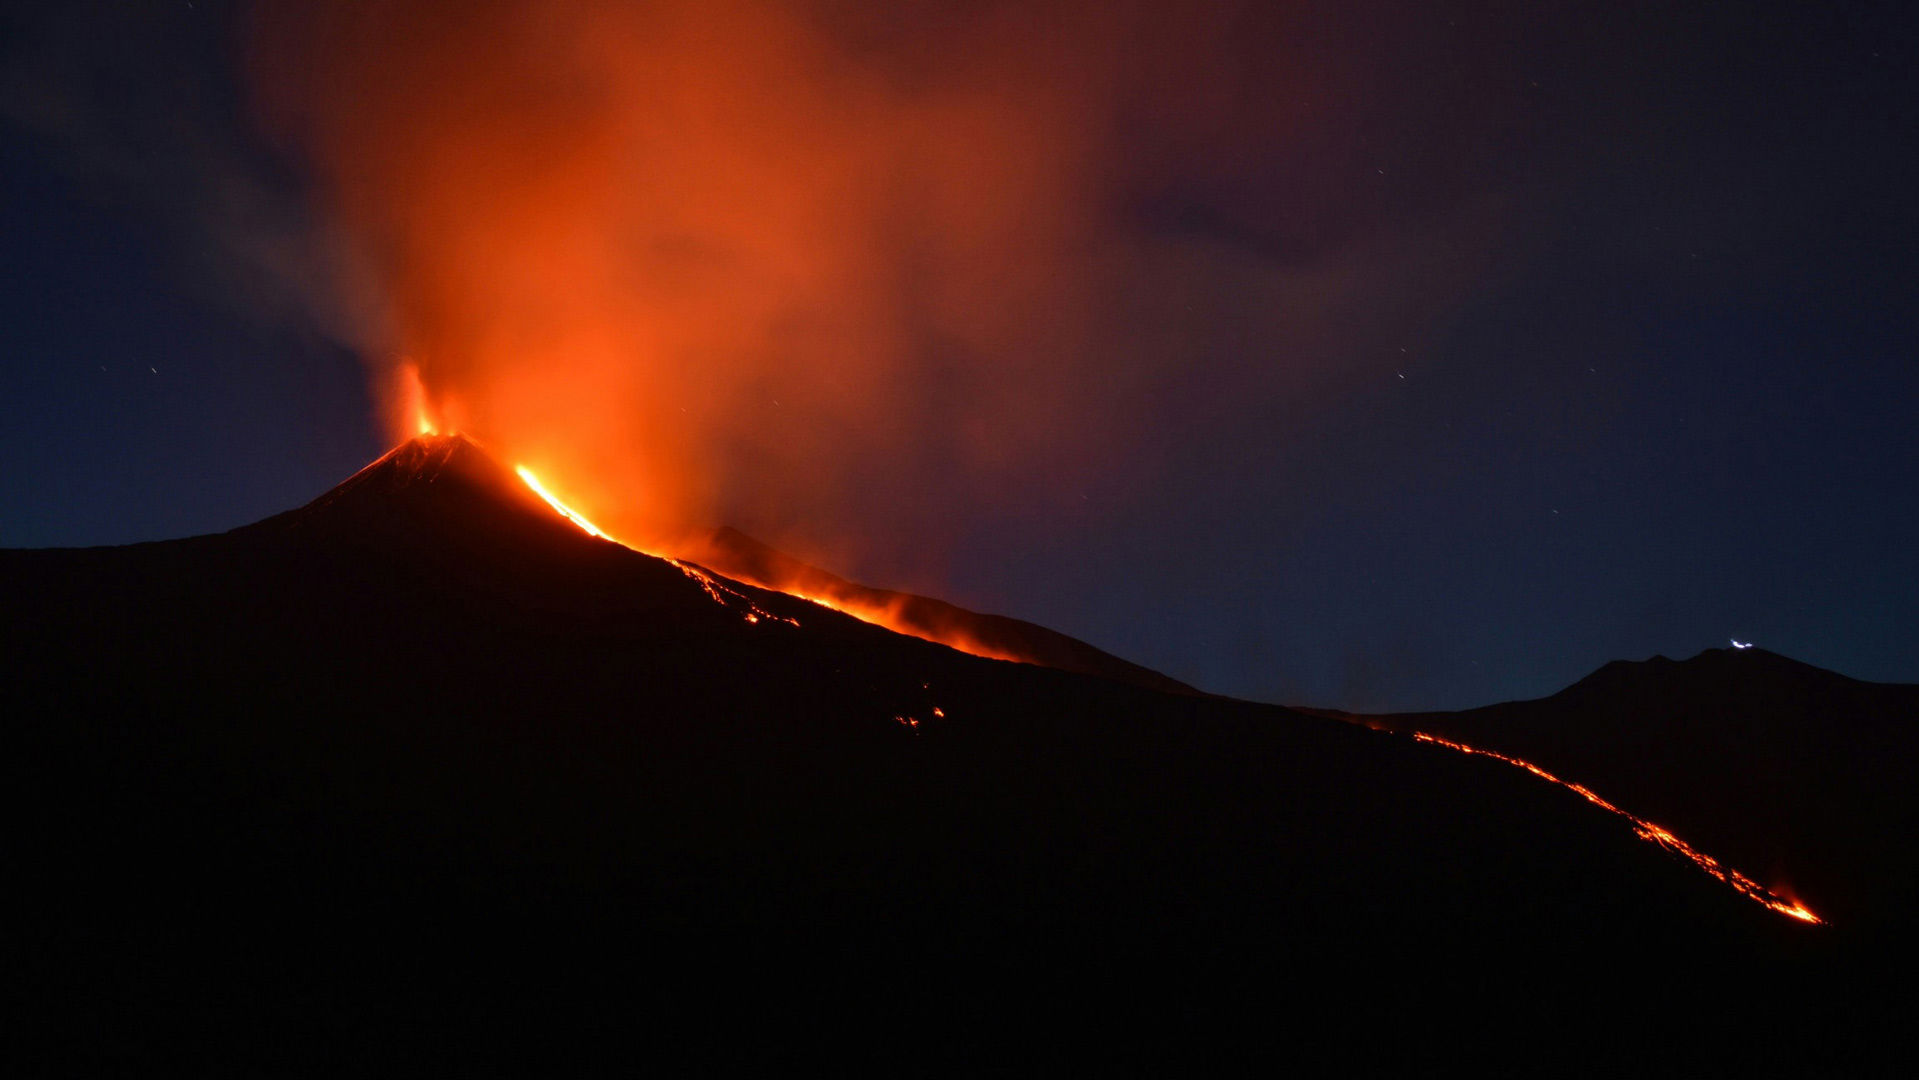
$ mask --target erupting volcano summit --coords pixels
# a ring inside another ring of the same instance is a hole
[[[1047,628],[1005,616],[979,614],[936,599],[858,585],[781,553],[731,528],[720,528],[668,559],[711,590],[716,572],[732,580],[723,588],[737,598],[742,583],[807,600],[892,630],[985,657],[1025,662],[1175,692],[1193,693],[1192,687]],[[458,523],[513,508],[516,517],[528,510],[550,525],[553,511],[579,529],[602,539],[612,539],[578,514],[525,466],[509,469],[462,434],[423,434],[397,447],[314,503],[274,521],[290,526],[381,531],[397,520],[414,529],[429,520],[433,529],[470,527]]]

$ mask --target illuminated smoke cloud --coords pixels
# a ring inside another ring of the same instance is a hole
[[[681,3],[542,2],[266,5],[252,27],[254,81],[265,126],[312,161],[351,273],[338,283],[375,361],[396,437],[414,435],[421,400],[438,430],[463,430],[553,482],[573,506],[620,537],[662,550],[728,520],[822,563],[928,580],[947,541],[981,513],[1039,516],[1091,472],[1125,472],[1152,483],[1152,417],[1174,394],[1194,413],[1308,384],[1445,308],[1480,257],[1477,222],[1433,216],[1410,232],[1381,229],[1331,178],[1361,74],[1314,64],[1309,46],[1234,51],[1247,26],[1230,7],[1197,18],[1183,6]],[[1304,217],[1233,211],[1246,180],[1287,184],[1276,201]]]

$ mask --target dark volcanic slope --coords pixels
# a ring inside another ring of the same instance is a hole
[[[977,613],[937,599],[856,584],[780,552],[736,530],[723,527],[711,533],[695,554],[697,561],[733,578],[822,598],[851,609],[885,612],[891,626],[934,640],[964,640],[974,652],[1019,659],[1048,667],[1127,682],[1151,689],[1192,693],[1193,688],[1158,672],[1116,657],[1080,640],[1026,621],[1003,616]]]
[[[1534,761],[1568,779],[1583,782],[1768,883],[1789,891],[1835,922],[1886,929],[1904,925],[1919,902],[1919,874],[1911,855],[1919,846],[1919,686],[1863,683],[1759,649],[1712,649],[1686,661],[1613,662],[1552,697],[1453,713],[1367,717],[1383,726],[1432,732]]]
[[[12,855],[22,955],[11,968],[22,1030],[39,1032],[53,1072],[103,1057],[295,1071],[345,1070],[393,1043],[489,1060],[513,1037],[540,1055],[610,1053],[630,1058],[799,1055],[870,1067],[1022,1064],[1061,1070],[1095,1055],[1306,1059],[1459,1058],[1508,1069],[1543,1048],[1560,1063],[1725,1061],[1836,1022],[1856,1006],[1780,995],[1769,980],[1813,978],[1835,936],[1782,921],[1632,836],[1619,821],[1511,769],[1343,723],[960,654],[793,599],[716,579],[583,535],[461,439],[410,443],[309,507],[220,536],[112,549],[0,552],[5,757],[19,768]]]

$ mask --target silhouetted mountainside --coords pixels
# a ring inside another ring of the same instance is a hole
[[[1919,902],[1919,870],[1910,856],[1919,843],[1919,686],[1863,683],[1758,648],[1708,650],[1686,661],[1613,662],[1551,697],[1452,713],[1391,715],[1366,718],[1387,727],[1429,731],[1531,760],[1566,778],[1587,784],[1840,922],[1860,926],[1902,926]]]
[[[325,1072],[493,1066],[510,1047],[532,1056],[508,1071],[567,1072],[596,1059],[705,1068],[736,1058],[912,1072],[1258,1060],[1339,1068],[1444,1060],[1499,1072],[1536,1067],[1687,1067],[1802,1049],[1847,1053],[1883,1017],[1858,997],[1794,995],[1779,986],[1833,984],[1855,959],[1843,932],[1787,923],[1636,837],[1619,820],[1509,767],[1290,711],[974,657],[584,535],[462,439],[427,439],[404,446],[309,506],[227,534],[121,548],[0,552],[0,717],[13,778],[14,1020],[35,1037],[18,1073],[96,1068]]]

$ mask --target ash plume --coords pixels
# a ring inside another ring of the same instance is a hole
[[[1448,205],[1405,228],[1336,180],[1360,149],[1342,134],[1367,116],[1369,66],[1387,61],[1363,48],[1326,52],[1312,19],[1223,6],[1201,16],[1171,5],[541,2],[264,6],[253,21],[251,69],[266,126],[311,162],[349,266],[337,289],[359,318],[384,387],[415,369],[432,417],[564,481],[570,500],[622,538],[668,550],[718,522],[737,523],[801,554],[908,585],[937,577],[941,546],[982,515],[1041,521],[1093,474],[1131,473],[1152,484],[1161,410],[1176,400],[1187,416],[1227,415],[1249,395],[1306,394],[1385,341],[1409,341],[1446,311],[1485,261],[1487,211]],[[394,393],[395,433],[411,434]]]

